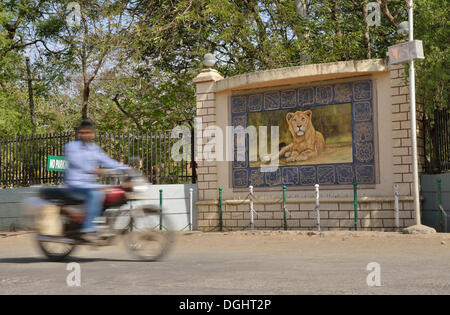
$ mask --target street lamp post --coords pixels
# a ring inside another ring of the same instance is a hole
[[[418,165],[417,140],[416,113],[415,86],[415,78],[414,59],[411,59],[409,63],[410,63],[409,72],[409,81],[410,103],[410,110],[411,132],[412,145],[413,169],[413,186],[414,202],[414,206],[416,217],[416,225],[421,225],[420,204],[419,186]],[[409,42],[413,42],[414,33],[413,24],[413,0],[408,0],[409,32]]]
[[[402,35],[408,32],[409,36],[408,42],[395,45],[389,47],[389,60],[390,64],[399,64],[408,62],[410,66],[409,69],[409,83],[410,105],[410,114],[411,132],[410,132],[412,152],[413,193],[416,221],[415,225],[404,230],[407,233],[435,233],[434,229],[421,225],[420,204],[419,182],[418,167],[417,137],[415,87],[415,76],[414,59],[424,59],[422,42],[419,40],[414,40],[413,15],[413,0],[406,0],[408,5],[408,23],[404,22],[399,25],[398,30],[399,34]]]

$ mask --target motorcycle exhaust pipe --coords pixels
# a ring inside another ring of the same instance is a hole
[[[42,242],[46,242],[59,243],[71,245],[76,245],[76,240],[62,237],[56,237],[41,235],[37,235],[37,240]]]

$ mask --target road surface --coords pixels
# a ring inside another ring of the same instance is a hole
[[[164,261],[151,263],[135,261],[126,251],[120,242],[114,246],[93,250],[89,247],[80,247],[68,261],[57,263],[47,262],[34,244],[32,233],[0,234],[0,294],[186,294],[191,295],[228,294],[232,295],[277,294],[450,294],[450,234],[418,235],[404,235],[393,233],[369,232],[325,232],[309,236],[307,232],[248,231],[246,232],[208,233],[197,232],[179,233],[174,248]],[[80,267],[80,286],[69,286],[66,281],[72,270],[67,270],[68,262],[77,262]],[[375,269],[367,270],[368,263],[378,263],[380,286],[368,286],[367,278],[374,280]]]

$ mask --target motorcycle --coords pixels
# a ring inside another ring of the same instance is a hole
[[[50,261],[61,261],[68,257],[76,247],[81,245],[100,246],[112,245],[113,241],[121,235],[124,239],[126,247],[137,259],[145,261],[156,261],[162,259],[168,252],[174,239],[174,234],[170,217],[165,215],[159,205],[148,204],[148,191],[150,183],[138,171],[131,169],[125,170],[103,170],[102,175],[114,180],[120,184],[116,185],[105,185],[100,188],[105,195],[101,217],[96,218],[98,240],[94,242],[85,240],[81,236],[80,230],[85,219],[84,200],[70,193],[66,187],[43,187],[38,190],[38,196],[24,201],[25,215],[29,225],[37,231],[36,239],[40,249]]]

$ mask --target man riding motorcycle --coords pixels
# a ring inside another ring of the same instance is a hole
[[[104,193],[96,188],[102,187],[97,184],[97,175],[101,175],[102,171],[101,167],[112,169],[127,169],[130,168],[109,157],[98,145],[93,142],[95,138],[95,125],[90,119],[83,119],[80,123],[77,129],[77,140],[69,142],[64,146],[64,155],[68,162],[68,167],[64,175],[64,182],[67,186],[70,195],[85,201],[85,205],[86,217],[81,230],[81,238],[88,241],[96,241],[96,227],[93,221],[96,217],[100,216],[104,199]]]

